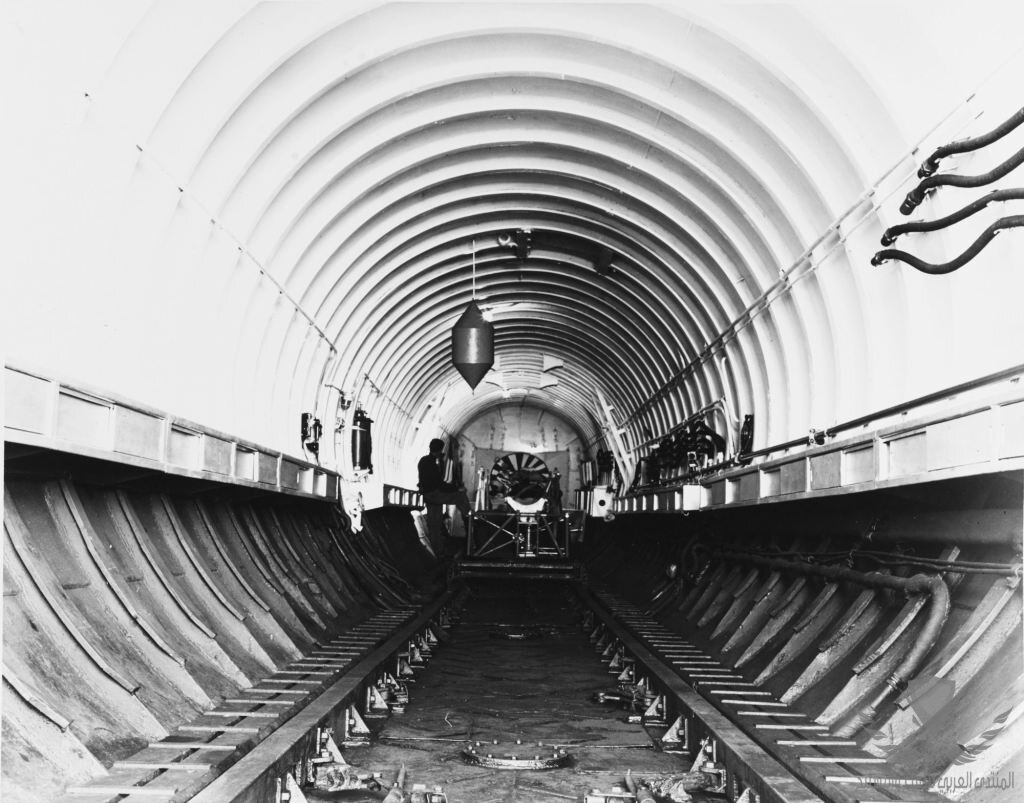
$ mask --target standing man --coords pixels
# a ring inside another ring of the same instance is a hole
[[[462,514],[465,527],[468,533],[468,520],[471,510],[471,506],[464,488],[458,487],[453,483],[444,481],[443,451],[445,441],[435,438],[430,441],[429,454],[421,458],[418,463],[418,487],[423,496],[427,512],[427,523],[429,539],[437,552],[442,546],[442,522],[443,506],[447,504],[455,504]]]

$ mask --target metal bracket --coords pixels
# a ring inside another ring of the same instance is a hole
[[[725,792],[727,788],[728,776],[725,765],[717,761],[717,742],[709,735],[702,740],[690,770],[691,773],[698,772],[713,777],[717,776],[718,782],[716,786],[706,791],[720,794]]]
[[[365,722],[359,713],[355,705],[350,704],[347,709],[344,718],[344,731],[342,744],[346,746],[357,746],[369,744],[371,733]]]
[[[378,689],[387,701],[391,713],[395,715],[403,715],[409,700],[408,686],[391,674],[385,671],[378,681]]]
[[[408,655],[399,653],[396,658],[396,670],[395,675],[403,680],[407,680],[413,678],[415,674],[414,670],[410,663]]]
[[[636,795],[622,787],[615,785],[609,792],[603,792],[596,788],[587,793],[584,798],[584,803],[619,803],[622,801],[637,801]]]
[[[705,753],[712,753],[712,741],[711,737],[705,737],[701,742],[695,755],[694,760],[689,770],[691,773],[700,771],[701,767],[705,761]]]
[[[670,726],[660,740],[663,752],[670,753],[689,753],[690,749],[690,719],[679,716]]]
[[[400,697],[396,692],[396,697],[394,701],[391,705],[391,710],[394,715],[402,715],[405,713],[408,702],[408,694],[406,690]]]
[[[610,639],[601,652],[601,659],[606,662],[610,661],[617,650],[621,648],[621,643],[616,639]]]
[[[341,751],[333,738],[333,728],[317,728],[317,738],[318,752],[316,757],[310,759],[310,764],[330,763],[334,763],[348,766]]]
[[[432,791],[427,790],[426,784],[417,783],[413,785],[412,789],[409,796],[409,803],[447,803],[448,799],[441,786],[435,786]]]
[[[390,708],[386,699],[376,684],[368,684],[366,688],[364,707],[364,716],[368,718],[376,718],[385,717],[390,714]]]
[[[664,695],[656,695],[644,713],[642,721],[644,725],[656,727],[663,727],[668,725],[667,716],[667,702]]]
[[[408,663],[413,670],[425,668],[426,663],[419,647],[414,638],[410,641],[408,649]]]
[[[275,803],[309,803],[293,775],[289,772],[284,778],[278,777],[276,783],[276,788]]]
[[[336,791],[340,789],[356,789],[375,788],[379,773],[370,773],[358,771],[346,762],[341,751],[333,738],[333,728],[318,728],[317,733],[318,754],[307,761],[305,777],[307,783],[312,783],[317,790],[328,791]]]

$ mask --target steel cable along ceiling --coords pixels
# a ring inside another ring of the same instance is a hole
[[[831,405],[838,383],[830,308],[842,297],[846,323],[863,326],[847,281],[830,288],[813,275],[708,360],[701,355],[867,184],[817,109],[782,76],[719,34],[669,10],[645,6],[460,6],[410,5],[378,7],[344,20],[320,8],[290,28],[268,25],[262,6],[242,17],[209,49],[163,112],[148,142],[172,171],[187,174],[189,191],[205,199],[251,257],[323,331],[337,351],[328,354],[298,312],[269,327],[265,318],[280,301],[255,292],[238,324],[236,398],[261,398],[254,414],[290,423],[317,398],[326,405],[325,383],[359,395],[378,422],[378,436],[400,451],[412,445],[419,419],[444,398],[444,426],[458,426],[506,399],[500,388],[484,384],[472,397],[449,365],[449,330],[472,294],[471,243],[476,242],[476,294],[484,309],[494,307],[498,358],[521,362],[507,383],[570,419],[587,439],[596,435],[595,390],[601,390],[639,440],[665,431],[695,409],[725,395],[734,414],[756,413],[760,443],[805,428],[813,405]],[[499,232],[532,228],[535,247],[523,264],[496,242]],[[557,386],[537,389],[530,356],[564,359]],[[697,370],[655,405],[644,403],[675,375],[696,363]],[[593,267],[599,246],[613,251],[614,274],[600,277]]]

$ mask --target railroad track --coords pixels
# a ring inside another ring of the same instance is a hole
[[[665,719],[667,741],[689,753],[704,750],[709,768],[723,773],[725,793],[730,800],[761,801],[780,803],[822,799],[842,803],[943,803],[946,798],[926,791],[927,781],[907,776],[884,759],[861,750],[853,739],[838,737],[800,711],[784,703],[740,673],[606,589],[591,591],[579,586],[576,590],[588,612],[584,622],[607,661],[634,667],[635,679],[645,678],[656,691],[656,701],[645,717]]]
[[[339,742],[369,735],[362,718],[381,672],[395,678],[412,671],[425,644],[436,641],[436,634],[448,626],[452,594],[446,593],[423,607],[405,606],[379,612],[330,641],[316,646],[306,655],[219,704],[196,719],[178,727],[176,732],[112,766],[108,775],[84,785],[69,788],[57,803],[141,803],[147,801],[218,803],[277,800],[281,780],[316,754],[319,729],[329,728]]]
[[[604,588],[591,590],[575,582],[571,585],[585,609],[584,623],[592,642],[620,679],[646,688],[651,703],[640,720],[650,730],[662,729],[661,746],[684,755],[679,764],[680,773],[692,767],[718,780],[717,793],[741,803],[807,803],[824,800],[840,803],[942,803],[945,798],[925,791],[925,780],[904,777],[885,760],[861,750],[854,740],[838,737],[713,655]],[[108,776],[69,790],[59,803],[98,803],[156,801],[207,803],[244,803],[282,800],[289,774],[298,775],[321,747],[319,737],[326,728],[339,743],[370,737],[363,718],[373,711],[374,692],[382,673],[398,676],[411,671],[418,647],[448,625],[457,596],[449,592],[422,608],[406,606],[378,613],[211,710],[128,759],[116,763]]]

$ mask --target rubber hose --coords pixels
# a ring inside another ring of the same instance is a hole
[[[969,217],[987,207],[990,203],[1011,200],[1024,200],[1024,187],[1014,189],[994,190],[980,199],[947,216],[931,221],[918,221],[892,226],[885,231],[881,238],[881,244],[887,247],[892,246],[897,237],[905,233],[916,232],[927,232],[939,230]]]
[[[967,264],[1002,230],[1024,226],[1024,215],[1014,215],[1001,218],[989,226],[962,254],[946,263],[929,263],[904,251],[896,249],[886,249],[878,252],[871,258],[871,265],[878,266],[888,260],[902,261],[921,272],[931,275],[942,275],[950,273]]]
[[[925,178],[932,175],[938,168],[938,161],[946,156],[973,151],[999,140],[1024,122],[1024,108],[1022,108],[1001,124],[989,132],[980,136],[951,143],[935,150],[922,164],[918,171],[919,178]]]
[[[849,569],[798,563],[740,553],[719,552],[716,556],[723,560],[743,562],[806,575],[819,576],[835,581],[850,581],[868,587],[887,588],[907,593],[930,593],[931,599],[927,619],[910,650],[891,674],[886,678],[884,687],[875,698],[852,714],[834,735],[841,737],[850,737],[875,718],[879,708],[890,696],[904,689],[934,645],[947,619],[950,606],[950,591],[940,575],[917,574],[907,578],[877,573],[864,573]]]
[[[920,182],[917,187],[910,191],[900,207],[900,212],[905,215],[909,215],[923,200],[926,193],[939,186],[974,187],[984,186],[1006,175],[1024,162],[1024,149],[1021,149],[1008,159],[989,172],[973,176],[965,176],[946,174],[928,177]]]
[[[898,666],[885,680],[883,688],[875,698],[855,712],[834,734],[838,737],[848,738],[852,736],[876,717],[879,709],[888,698],[904,690],[934,645],[946,621],[950,607],[950,599],[948,587],[940,577],[933,575],[916,575],[910,579],[920,586],[918,590],[931,592],[931,599],[927,619],[910,650]]]

